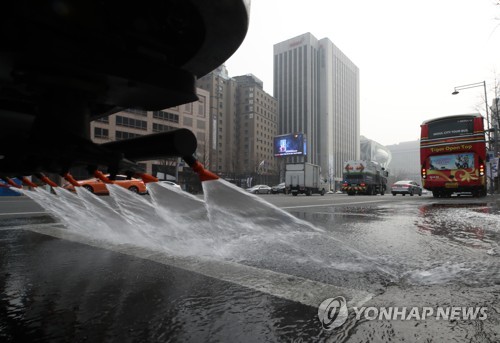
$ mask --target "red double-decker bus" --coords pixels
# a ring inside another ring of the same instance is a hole
[[[420,156],[422,184],[425,189],[432,191],[434,197],[449,197],[454,193],[468,192],[477,197],[486,196],[486,176],[485,172],[486,158],[486,143],[483,118],[480,114],[467,114],[442,117],[424,121],[421,127]]]

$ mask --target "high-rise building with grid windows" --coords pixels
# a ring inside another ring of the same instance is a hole
[[[318,40],[309,32],[274,45],[274,96],[278,101],[279,114],[278,123],[279,134],[302,132],[307,136],[307,155],[300,157],[287,157],[287,162],[300,162],[304,161],[320,165],[324,176],[333,179],[338,183],[342,180],[342,170],[344,161],[360,158],[360,115],[359,68],[327,38]]]
[[[129,139],[145,135],[174,130],[181,128],[186,128],[192,131],[196,137],[198,143],[196,152],[196,156],[200,161],[204,162],[204,156],[208,154],[208,148],[206,143],[209,135],[209,119],[210,93],[198,87],[196,91],[198,97],[197,101],[162,110],[152,111],[148,111],[137,109],[126,109],[115,114],[91,122],[91,138],[94,142],[99,144],[117,140]],[[156,175],[156,171],[165,163],[164,159],[159,161],[141,161],[145,168],[146,172]]]

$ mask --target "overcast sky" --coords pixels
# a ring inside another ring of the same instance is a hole
[[[317,39],[328,38],[360,68],[360,96],[361,134],[385,145],[419,139],[421,121],[440,116],[468,113],[485,113],[484,89],[479,87],[461,91],[458,95],[451,96],[454,87],[486,80],[489,102],[494,96],[495,75],[500,79],[500,6],[495,6],[496,0],[329,0],[251,0],[250,27],[242,45],[226,64],[230,76],[252,73],[264,82],[264,90],[273,95],[273,45],[306,32],[311,32]]]

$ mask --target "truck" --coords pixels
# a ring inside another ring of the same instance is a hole
[[[327,182],[321,175],[321,166],[309,163],[290,163],[286,165],[285,176],[285,187],[287,194],[291,193],[294,197],[300,194],[305,194],[309,196],[315,193],[323,196],[327,190]]]
[[[384,195],[387,188],[387,182],[388,172],[378,163],[374,161],[358,160],[350,160],[344,163],[344,167],[342,191],[346,192],[349,195],[361,194],[372,195],[380,194]]]

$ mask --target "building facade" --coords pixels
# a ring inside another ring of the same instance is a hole
[[[198,88],[197,90],[198,101],[159,111],[147,111],[135,109],[128,109],[100,119],[91,123],[91,140],[99,144],[111,141],[134,138],[144,135],[174,130],[180,128],[186,128],[191,130],[197,138],[198,144],[196,155],[199,160],[203,163],[207,153],[207,138],[209,135],[209,118],[210,96],[209,92]],[[166,164],[171,164],[176,162],[161,160],[163,161],[142,161],[147,173],[154,174]]]
[[[305,161],[320,165],[324,176],[341,183],[343,162],[350,159],[360,159],[360,119],[359,68],[327,38],[318,40],[310,33],[306,33],[274,45],[274,95],[278,100],[279,113],[278,120],[278,134],[302,132],[307,136],[307,156],[287,158],[287,162],[298,162]]]
[[[386,148],[390,151],[392,158],[388,166],[389,171],[389,175],[393,182],[404,179],[407,180],[413,180],[419,183],[421,182],[420,169],[420,140],[403,142],[392,145],[387,145]]]
[[[235,179],[236,183],[242,185],[241,180],[252,180],[253,185],[257,182],[273,184],[278,182],[278,166],[273,151],[273,142],[277,132],[278,103],[276,99],[264,91],[262,81],[250,74],[230,78],[225,67],[221,65],[219,68],[199,79],[197,91],[198,101],[159,111],[147,111],[135,109],[128,109],[98,120],[91,123],[91,139],[98,144],[116,140],[128,139],[144,135],[182,128],[190,129],[196,136],[198,143],[196,157],[205,167],[227,179]],[[172,176],[172,167],[177,165],[177,158],[157,161],[142,161],[147,172],[163,179],[167,172]]]
[[[238,143],[238,173],[250,175],[252,174],[263,175],[277,175],[278,164],[274,156],[273,144],[274,138],[277,134],[277,109],[278,107],[277,100],[263,90],[263,82],[250,73],[246,75],[233,77],[237,84],[237,119]]]
[[[207,142],[209,146],[209,163],[204,164],[210,169],[227,179],[235,179],[236,184],[241,184],[242,179],[253,179],[263,183],[271,182],[273,178],[269,176],[277,173],[277,165],[273,155],[273,139],[277,131],[277,101],[263,90],[263,82],[252,74],[230,77],[224,64],[212,72],[199,79],[197,83],[199,87],[208,91],[210,95],[210,134]]]
[[[197,82],[197,86],[209,92],[210,96],[209,118],[210,124],[210,134],[207,140],[209,154],[205,166],[216,173],[235,173],[237,168],[236,165],[238,153],[237,150],[238,142],[236,120],[236,83],[234,79],[230,78],[224,64],[215,70],[199,79]]]

